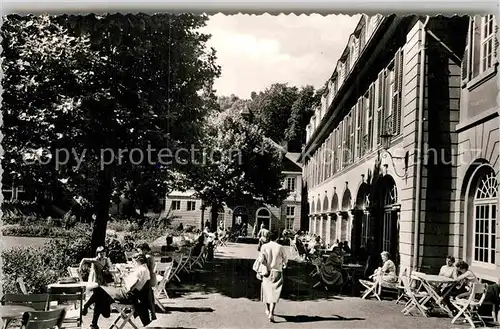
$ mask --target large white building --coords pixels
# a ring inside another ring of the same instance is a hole
[[[328,88],[307,129],[307,142],[301,157],[306,196],[309,207],[309,226],[303,228],[319,235],[330,244],[336,239],[349,241],[355,250],[365,247],[371,238],[377,251],[388,250],[398,265],[435,269],[442,265],[447,255],[465,259],[476,273],[485,279],[496,280],[500,271],[498,212],[499,132],[497,75],[498,64],[496,32],[497,25],[493,16],[475,17],[368,16],[363,15],[350,37],[345,49],[328,82]]]

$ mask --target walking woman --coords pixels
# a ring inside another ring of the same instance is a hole
[[[263,244],[261,248],[259,258],[260,256],[261,263],[267,267],[269,274],[270,275],[262,277],[262,283],[261,290],[262,300],[266,305],[266,313],[268,316],[270,322],[274,322],[274,313],[276,305],[280,299],[283,283],[283,269],[286,268],[287,262],[286,254],[284,248],[276,242],[278,235],[275,231],[269,232],[270,242]]]

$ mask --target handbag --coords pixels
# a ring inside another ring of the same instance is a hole
[[[252,268],[257,274],[257,278],[262,281],[262,277],[267,277],[269,274],[269,272],[267,268],[262,262],[260,256],[255,261]]]

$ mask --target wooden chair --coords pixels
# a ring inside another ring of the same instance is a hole
[[[82,315],[82,311],[84,302],[85,294],[85,287],[50,287],[49,290],[49,301],[51,305],[51,309],[53,307],[61,308],[62,307],[66,309],[66,313],[64,323],[76,324],[76,327],[81,327],[83,322]]]
[[[404,274],[401,278],[401,282],[404,288],[404,294],[408,297],[408,301],[405,306],[405,308],[401,311],[406,315],[411,314],[411,312],[415,307],[424,317],[428,317],[426,311],[428,310],[423,306],[429,295],[425,292],[418,292],[418,290],[412,290],[410,278]]]
[[[159,300],[164,297],[168,299],[169,298],[168,294],[166,290],[166,284],[170,283],[172,269],[174,265],[172,261],[171,263],[157,263],[155,270],[156,273],[162,276],[162,279],[158,283],[153,289],[154,296],[155,300],[155,304],[165,313],[165,309],[163,305]]]
[[[55,309],[57,310],[45,311],[40,311],[28,312],[24,313],[22,321],[21,329],[46,329],[61,328],[66,313],[65,309]]]
[[[115,329],[123,329],[125,325],[129,324],[135,329],[139,329],[134,322],[133,319],[135,311],[136,311],[134,305],[131,304],[113,303],[110,308],[117,310],[119,314],[112,324],[109,329],[117,328]],[[148,280],[142,289],[140,294],[147,293],[151,293],[151,286]]]
[[[472,328],[476,328],[476,324],[480,324],[480,327],[485,327],[484,321],[478,313],[478,309],[483,303],[486,296],[487,288],[488,285],[485,283],[475,283],[471,289],[470,294],[468,298],[458,298],[454,300],[451,300],[452,305],[458,310],[458,312],[452,321],[453,325],[462,315],[470,323]]]
[[[37,311],[43,311],[47,310],[49,302],[49,294],[22,294],[24,295],[16,294],[5,294],[2,299],[2,305],[18,305],[27,306],[32,308]]]

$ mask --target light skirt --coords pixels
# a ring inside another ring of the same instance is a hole
[[[262,277],[261,291],[262,301],[265,303],[276,303],[279,301],[282,289],[283,283],[283,274],[281,271],[271,270],[269,277]]]

